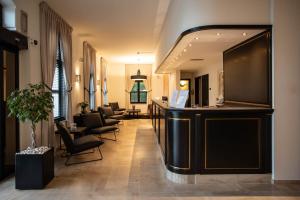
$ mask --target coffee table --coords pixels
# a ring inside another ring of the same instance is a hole
[[[135,118],[139,118],[139,113],[142,111],[139,109],[129,109],[125,111],[128,113],[128,117],[132,118],[137,117]]]

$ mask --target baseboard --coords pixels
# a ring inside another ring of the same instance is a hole
[[[272,183],[275,184],[300,184],[300,180],[272,180]]]

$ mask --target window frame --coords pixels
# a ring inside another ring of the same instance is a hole
[[[138,88],[137,91],[130,91],[130,104],[147,104],[148,92],[146,91],[142,91],[140,90],[140,86],[141,82],[144,82],[140,80],[137,80],[134,82],[138,84]],[[144,102],[140,101],[141,92],[142,93],[146,93],[146,101]],[[131,96],[132,98],[132,93],[137,93],[137,97],[138,101],[137,102],[133,102]]]

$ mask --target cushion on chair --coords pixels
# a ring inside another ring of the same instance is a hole
[[[58,131],[61,136],[61,138],[62,138],[67,150],[67,152],[72,152],[74,147],[74,145],[73,140],[70,134],[70,132],[61,122],[57,122],[56,124]]]
[[[111,107],[113,111],[117,111],[119,108],[118,102],[113,102],[109,103],[110,108]]]
[[[124,115],[112,115],[114,116],[110,116],[110,118],[118,120],[123,120],[124,119]]]
[[[106,116],[109,117],[114,115],[114,113],[111,107],[102,107],[103,110]]]
[[[83,120],[85,127],[87,127],[89,129],[97,128],[98,127],[102,127],[103,125],[99,112],[95,112],[97,113],[88,113],[83,115]]]
[[[109,132],[117,130],[118,128],[114,126],[102,126],[104,127],[100,127],[92,129],[88,132],[91,134],[100,134]]]
[[[99,112],[102,123],[104,126],[108,124],[105,123],[105,118],[103,112],[103,110],[98,108],[98,112]]]
[[[114,115],[123,115],[124,113],[124,111],[114,111]]]
[[[77,153],[90,149],[100,146],[100,145],[104,144],[104,142],[99,140],[98,138],[92,135],[87,135],[74,140],[74,148],[72,153]]]
[[[117,124],[121,121],[114,119],[104,119],[105,121],[105,125],[108,126],[112,126]]]

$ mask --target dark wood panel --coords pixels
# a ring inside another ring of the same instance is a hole
[[[191,168],[191,119],[187,118],[168,118],[168,131],[167,152],[168,166],[173,169],[178,170],[190,170]]]
[[[19,33],[14,31],[10,31],[4,28],[1,28],[0,26],[0,42],[2,43],[6,43],[6,45],[9,45],[13,47],[17,47],[19,50],[28,49],[28,41],[27,37]]]
[[[159,130],[159,143],[161,148],[162,154],[165,160],[166,160],[166,135],[165,118],[165,111],[162,109],[160,109],[160,117],[159,115],[160,120],[159,123],[160,121]]]
[[[261,165],[261,119],[257,118],[206,118],[205,121],[205,134],[204,138],[205,142],[205,160],[204,167],[206,170],[213,169],[260,169]]]
[[[272,123],[271,119],[273,110],[264,108],[250,109],[230,109],[226,110],[222,109],[177,109],[169,108],[164,104],[154,103],[159,109],[161,114],[160,121],[160,147],[165,157],[165,162],[167,169],[173,172],[181,174],[212,174],[271,173],[271,131]],[[167,144],[164,152],[163,144]],[[166,143],[162,140],[166,139]]]

